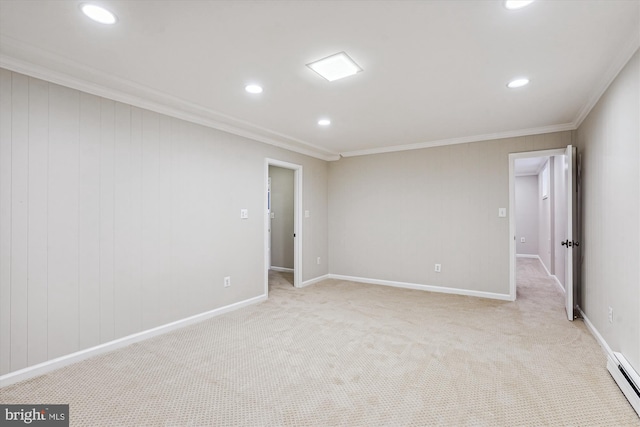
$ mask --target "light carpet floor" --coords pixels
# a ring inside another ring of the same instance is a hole
[[[0,390],[0,403],[70,403],[71,425],[110,426],[124,425],[317,426],[433,426],[527,426],[639,426],[640,421],[605,369],[605,356],[581,320],[567,322],[563,306],[563,297],[536,260],[518,260],[518,301],[506,302],[330,280],[301,289],[292,288],[290,275],[273,272],[268,301],[100,356]]]

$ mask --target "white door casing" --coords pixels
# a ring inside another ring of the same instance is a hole
[[[270,256],[270,204],[269,195],[270,197],[269,174],[269,166],[273,166],[294,170],[294,287],[302,287],[302,239],[303,235],[302,222],[303,169],[302,165],[282,161],[274,159],[266,158],[264,168],[264,186],[265,192],[264,205],[264,279],[265,295],[268,295],[268,273],[271,261]]]
[[[568,151],[575,152],[575,146],[569,150],[570,146],[565,149],[555,149],[526,152],[512,153],[509,154],[509,216],[510,272],[510,300],[516,300],[516,220],[515,209],[516,205],[515,194],[515,161],[518,159],[540,157],[556,157],[561,156],[566,160]],[[568,210],[568,215],[574,215],[578,212],[574,208],[576,195],[575,186],[575,179],[565,179],[566,185],[567,203],[571,205],[571,209]],[[572,236],[576,236],[576,222],[570,220],[567,225],[567,229],[572,231]],[[565,284],[565,288],[571,288],[569,292],[565,292],[565,295],[570,294],[571,301],[571,305],[574,305],[573,299],[575,284],[569,286]],[[562,250],[557,248],[565,248],[556,240],[551,243],[556,246],[556,250]],[[564,258],[567,265],[566,271],[571,270],[573,273],[574,269]],[[575,176],[575,167],[573,169],[573,176]],[[572,163],[575,165],[575,155]],[[570,240],[567,235],[566,240]],[[566,305],[570,305],[567,300]],[[575,272],[572,276],[575,278]],[[564,171],[567,172],[566,166]]]
[[[267,240],[267,249],[266,247],[267,255],[267,267],[270,268],[271,266],[271,177],[268,176],[267,181],[268,181],[267,188],[267,231],[268,235]]]

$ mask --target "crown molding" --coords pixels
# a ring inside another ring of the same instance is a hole
[[[413,150],[443,146],[574,130],[579,127],[612,82],[640,47],[640,37],[632,37],[619,52],[598,85],[595,85],[591,95],[574,120],[570,123],[494,133],[430,141],[412,144],[381,147],[337,153],[324,148],[254,124],[220,113],[131,81],[113,76],[98,70],[82,65],[27,44],[22,43],[9,37],[1,37],[0,42],[0,67],[88,93],[198,124],[232,134],[301,154],[327,161],[335,161],[341,158]],[[36,58],[49,65],[38,65],[27,59],[22,59],[4,52],[13,52],[28,58]],[[66,71],[55,71],[54,68],[61,68]],[[98,85],[95,80],[104,83]],[[87,76],[82,78],[76,75]]]
[[[329,150],[251,123],[220,113],[131,81],[113,76],[98,70],[77,63],[31,46],[21,43],[3,36],[0,40],[0,67],[19,73],[88,93],[208,127],[301,154],[327,161],[339,160],[339,155]],[[38,62],[43,62],[49,65],[39,65],[27,59],[21,59],[5,52],[17,52],[28,58],[38,58]],[[55,68],[65,70],[58,72]]]
[[[576,128],[573,123],[564,123],[566,124],[553,125],[541,127],[511,131],[500,132],[496,133],[455,138],[425,142],[413,144],[392,146],[360,150],[341,153],[341,156],[348,157],[404,151],[467,143],[477,142],[500,139],[542,134],[555,132],[575,130]]]
[[[640,48],[640,33],[636,33],[634,37],[630,38],[625,45],[622,46],[615,58],[611,63],[607,71],[598,84],[594,86],[591,95],[574,120],[575,130],[580,126],[608,88],[613,81],[627,64],[632,57]]]

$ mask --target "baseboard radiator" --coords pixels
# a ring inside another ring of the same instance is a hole
[[[640,376],[621,353],[615,352],[614,351],[613,356],[608,356],[607,367],[608,370],[638,415],[640,416]]]

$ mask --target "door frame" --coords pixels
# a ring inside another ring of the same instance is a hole
[[[510,292],[509,294],[511,302],[516,300],[516,218],[515,211],[516,207],[515,194],[515,161],[518,159],[540,157],[552,157],[566,154],[566,147],[562,148],[524,152],[509,153],[509,243],[509,270]]]
[[[303,235],[302,222],[303,166],[301,165],[270,158],[265,158],[263,195],[264,203],[263,217],[264,222],[264,292],[268,297],[268,274],[270,266],[269,241],[269,220],[268,195],[269,167],[274,166],[294,171],[294,287],[301,287],[302,283],[302,239]]]

